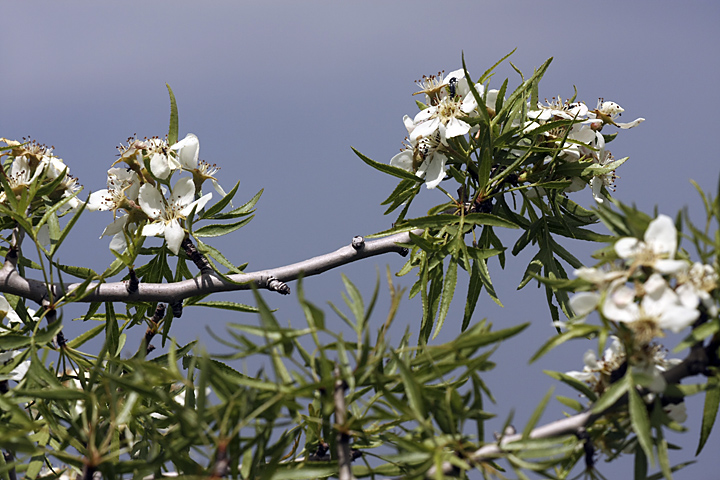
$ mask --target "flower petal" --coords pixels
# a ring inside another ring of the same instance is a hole
[[[144,183],[140,188],[138,198],[140,206],[145,213],[147,215],[152,219],[156,219],[161,217],[165,211],[164,198],[160,191],[148,183]]]
[[[173,218],[166,226],[164,233],[168,248],[175,254],[178,255],[182,241],[184,239],[185,233],[177,220]]]
[[[177,151],[178,159],[179,162],[182,167],[191,170],[196,169],[198,165],[199,151],[199,141],[196,135],[189,133],[184,139],[171,146],[170,148]]]

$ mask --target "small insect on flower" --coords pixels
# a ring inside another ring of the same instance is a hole
[[[455,77],[453,77],[449,80],[448,85],[451,99],[452,98],[456,97],[456,92],[458,81]]]

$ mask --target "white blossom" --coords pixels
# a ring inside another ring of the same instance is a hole
[[[644,236],[644,242],[633,237],[625,237],[620,239],[615,243],[614,248],[619,257],[625,260],[629,260],[640,266],[651,266],[655,271],[665,274],[677,273],[687,267],[687,263],[683,261],[674,259],[677,248],[677,231],[671,218],[661,214],[649,224]]]
[[[210,165],[209,163],[199,159],[199,141],[196,135],[189,133],[186,137],[169,148],[177,152],[177,160],[182,169],[192,173],[196,188],[196,191],[200,192],[202,183],[206,180],[211,179],[214,189],[223,197],[227,194],[214,176],[219,169],[216,165]]]
[[[173,171],[181,168],[180,164],[171,153],[166,141],[157,137],[154,137],[146,141],[144,146],[150,159],[150,169],[153,175],[158,178],[164,180],[168,178]]]
[[[170,199],[166,200],[158,189],[149,184],[145,184],[140,187],[138,200],[142,209],[152,221],[143,227],[142,236],[164,236],[170,250],[177,255],[182,241],[185,235],[184,229],[179,222],[188,216],[194,207],[200,211],[212,197],[212,193],[205,195],[197,200],[193,201],[195,190],[192,180],[186,177],[177,181],[170,195]]]
[[[602,314],[609,320],[625,323],[636,331],[636,336],[641,343],[649,343],[654,337],[662,335],[662,330],[670,330],[677,333],[693,323],[699,317],[699,311],[695,308],[690,308],[682,304],[678,296],[661,275],[654,272],[642,286],[641,291],[626,286],[622,280],[616,281],[610,288],[602,306]],[[640,303],[635,302],[637,296],[641,296]]]

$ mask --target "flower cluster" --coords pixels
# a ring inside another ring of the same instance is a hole
[[[618,119],[624,109],[614,102],[600,99],[593,110],[581,102],[563,101],[559,98],[543,104],[531,105],[523,104],[523,108],[510,107],[502,111],[508,125],[499,128],[514,132],[513,148],[507,147],[501,154],[493,153],[494,168],[503,163],[510,164],[522,157],[529,157],[528,151],[543,152],[540,161],[529,159],[516,174],[532,185],[528,169],[532,165],[532,174],[543,169],[543,165],[556,160],[567,163],[585,161],[598,167],[586,171],[582,177],[574,176],[565,191],[570,192],[579,190],[589,183],[595,200],[599,203],[604,202],[603,188],[613,189],[615,160],[605,146],[614,136],[605,137],[601,132],[605,124],[628,130],[644,121],[642,117],[628,123],[620,123]],[[425,103],[417,102],[422,110],[412,118],[406,115],[402,118],[408,134],[404,148],[390,160],[390,165],[411,172],[424,179],[427,188],[434,189],[446,178],[446,165],[467,163],[479,134],[479,117],[487,117],[492,119],[501,112],[495,112],[496,106],[505,104],[507,99],[498,99],[500,91],[486,88],[482,83],[475,83],[473,92],[464,70],[460,69],[444,74],[425,76],[417,83],[420,89],[415,95],[424,94]]]
[[[596,309],[604,319],[616,325],[622,325],[631,331],[634,342],[640,345],[648,345],[655,338],[664,336],[664,329],[678,333],[696,321],[702,312],[711,317],[717,316],[717,309],[712,294],[717,289],[718,275],[713,267],[675,258],[677,247],[677,231],[671,217],[660,215],[650,222],[642,240],[630,237],[619,239],[614,246],[615,253],[622,262],[618,270],[604,271],[594,268],[582,268],[575,271],[575,275],[593,285],[594,291],[577,293],[570,300],[570,304],[577,317],[583,317]]]
[[[201,211],[212,197],[212,193],[202,195],[202,184],[210,179],[219,195],[225,196],[225,191],[221,188],[214,175],[218,168],[199,159],[199,140],[194,134],[188,134],[185,138],[172,145],[157,137],[141,140],[130,138],[126,146],[119,147],[121,157],[114,163],[124,162],[128,168],[114,167],[108,170],[107,188],[91,193],[87,208],[94,211],[111,211],[115,219],[107,226],[101,236],[113,236],[110,246],[112,250],[121,251],[126,248],[126,232],[133,232],[142,224],[141,235],[164,237],[170,251],[177,255],[185,235],[184,221],[193,210]],[[180,178],[170,187],[173,173],[185,171],[192,175]]]
[[[591,290],[574,294],[569,303],[575,315],[571,322],[583,321],[590,312],[597,311],[605,324],[609,325],[616,335],[601,359],[597,359],[592,351],[585,354],[585,368],[583,372],[568,372],[572,376],[589,384],[599,394],[609,385],[610,375],[625,361],[630,367],[650,378],[649,389],[658,393],[665,390],[665,382],[661,373],[676,361],[665,359],[664,351],[654,342],[668,331],[679,333],[700,319],[717,317],[718,311],[713,295],[717,289],[719,277],[714,267],[677,258],[677,231],[673,220],[665,215],[660,215],[649,223],[642,239],[630,237],[620,238],[613,246],[618,259],[613,269],[579,268],[574,274],[591,286]]]
[[[53,154],[53,148],[40,144],[33,140],[25,140],[21,142],[0,137],[0,141],[8,146],[0,149],[0,158],[7,156],[10,162],[4,164],[4,173],[6,181],[5,187],[0,193],[0,203],[7,205],[10,192],[19,199],[33,187],[35,192],[42,191],[42,195],[54,203],[66,200],[59,210],[61,214],[79,207],[83,204],[76,196],[82,188],[78,183],[76,178],[69,174],[69,169],[62,160]],[[41,205],[45,202],[40,198],[35,198],[28,211],[41,215]]]

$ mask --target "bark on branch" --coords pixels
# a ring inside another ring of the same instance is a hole
[[[365,242],[360,249],[357,241],[330,253],[312,258],[293,264],[271,269],[248,273],[228,275],[228,281],[213,273],[206,273],[192,279],[168,284],[158,284],[140,283],[136,289],[128,287],[127,282],[99,283],[91,283],[87,290],[88,294],[77,301],[82,302],[130,302],[145,301],[152,302],[161,301],[172,305],[192,296],[232,291],[249,290],[254,286],[263,289],[268,289],[282,293],[289,293],[289,288],[283,283],[295,280],[302,276],[307,277],[317,275],[337,267],[367,258],[393,252],[403,254],[408,250],[396,244],[410,242],[409,232],[405,232]],[[0,272],[0,293],[8,293],[32,300],[40,304],[51,294],[54,299],[69,295],[81,285],[80,283],[62,285],[58,283],[50,284],[22,277],[16,270],[17,257],[9,254]],[[415,230],[414,234],[421,234],[423,230]]]

